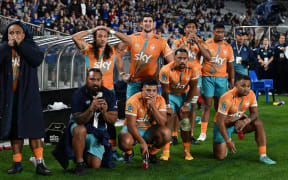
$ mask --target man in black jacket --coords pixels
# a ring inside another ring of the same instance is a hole
[[[17,21],[8,25],[3,35],[2,41],[0,45],[0,128],[0,139],[9,139],[11,142],[13,153],[13,160],[14,162],[12,168],[8,170],[8,174],[13,174],[21,172],[23,168],[21,165],[24,138],[29,138],[29,144],[36,158],[37,165],[36,168],[36,173],[43,175],[51,175],[51,172],[45,167],[43,157],[43,150],[41,140],[45,135],[44,124],[39,91],[37,75],[37,68],[41,63],[43,59],[43,52],[41,52],[38,46],[34,43],[33,38],[26,27],[21,22]]]
[[[275,79],[275,88],[278,94],[279,93],[287,93],[288,91],[288,86],[286,82],[285,84],[288,74],[288,57],[285,56],[285,51],[287,47],[287,43],[285,43],[285,36],[284,34],[280,34],[278,44],[276,45],[274,50],[275,52],[274,59],[275,57],[275,73],[274,71]]]

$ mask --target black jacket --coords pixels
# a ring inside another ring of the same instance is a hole
[[[40,49],[34,42],[26,27],[22,23],[21,25],[25,33],[25,39],[15,48],[17,52],[20,56],[20,71],[18,89],[18,101],[17,108],[18,106],[17,117],[17,134],[18,138],[42,138],[45,134],[44,123],[41,104],[40,97],[37,74],[37,67],[42,63],[43,59],[43,53]],[[0,139],[8,139],[9,135],[11,131],[12,122],[11,117],[11,113],[9,116],[9,109],[11,106],[11,102],[13,83],[12,56],[12,48],[8,44],[7,33],[7,29],[12,25],[10,24],[3,35],[2,43],[0,45],[0,115]],[[11,24],[19,24],[20,23],[15,22]]]

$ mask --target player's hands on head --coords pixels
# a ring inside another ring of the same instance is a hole
[[[108,32],[109,32],[110,29],[108,27],[104,26],[97,26],[94,30],[94,31],[101,30],[99,29],[104,30]]]
[[[122,79],[126,82],[128,83],[132,80],[133,76],[134,75],[128,74],[126,74],[122,76]]]

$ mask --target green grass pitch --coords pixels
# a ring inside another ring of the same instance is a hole
[[[12,151],[0,151],[0,180],[13,179],[65,179],[69,180],[74,179],[106,179],[145,180],[150,179],[157,180],[161,179],[165,180],[208,179],[227,179],[231,180],[248,179],[273,179],[277,180],[282,179],[288,179],[288,154],[286,151],[288,148],[288,104],[273,107],[270,96],[270,103],[265,105],[265,97],[262,95],[259,100],[259,117],[264,123],[267,136],[267,153],[273,160],[277,161],[277,165],[266,165],[258,162],[259,157],[256,143],[254,139],[254,133],[246,134],[244,140],[238,141],[237,134],[231,135],[236,145],[237,153],[233,154],[229,152],[228,157],[224,160],[219,160],[213,159],[212,150],[213,119],[215,112],[213,109],[210,116],[206,141],[200,145],[191,145],[191,153],[194,158],[192,161],[185,161],[183,158],[183,149],[180,138],[177,146],[171,146],[170,150],[171,154],[170,160],[166,162],[161,161],[159,165],[154,165],[150,164],[149,170],[142,170],[142,161],[139,154],[139,145],[134,146],[135,155],[131,164],[124,164],[120,162],[116,162],[116,168],[110,169],[101,168],[99,169],[87,169],[87,174],[83,177],[79,177],[71,173],[74,166],[73,162],[70,162],[69,169],[65,171],[52,156],[51,152],[55,146],[44,146],[44,156],[46,164],[53,174],[51,177],[43,177],[35,174],[35,169],[32,164],[27,161],[32,154],[28,145],[23,148],[23,158],[22,162],[23,170],[20,174],[12,175],[8,175],[7,170],[12,166]],[[200,131],[200,125],[196,124],[195,129],[195,137],[198,138]],[[280,98],[288,103],[288,96],[276,96],[276,99]],[[157,154],[160,158],[161,151]],[[202,112],[198,111],[198,115]]]

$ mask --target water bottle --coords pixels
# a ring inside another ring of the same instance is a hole
[[[148,156],[148,154],[146,153],[142,156],[143,160],[142,169],[146,170],[147,169],[149,168],[148,159],[149,161]]]
[[[238,134],[238,138],[239,140],[243,140],[244,139],[244,135],[243,131],[240,131],[236,134]]]

